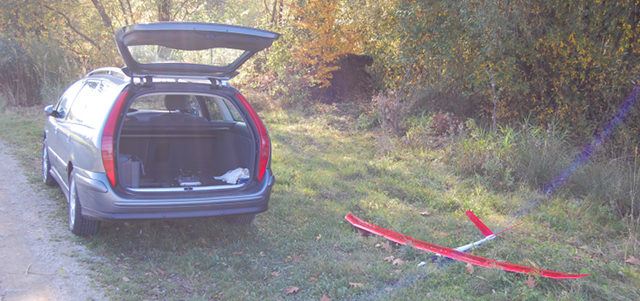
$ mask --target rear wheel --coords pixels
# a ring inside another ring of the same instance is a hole
[[[49,159],[48,151],[46,146],[47,145],[43,143],[42,156],[42,182],[49,186],[55,186],[56,182],[54,178],[52,177],[51,172],[51,167]]]
[[[77,187],[73,171],[70,179],[69,202],[69,208],[68,212],[69,218],[69,228],[74,235],[83,236],[89,236],[95,234],[98,230],[99,225],[99,221],[93,220],[88,219],[82,216],[81,211],[82,210],[81,206],[77,192]]]
[[[252,223],[256,215],[254,214],[238,214],[240,215],[235,215],[225,216],[224,218],[226,222],[230,224],[241,225],[248,225]]]

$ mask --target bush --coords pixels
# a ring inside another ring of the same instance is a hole
[[[40,103],[40,91],[42,84],[41,79],[38,74],[35,62],[26,50],[21,45],[14,41],[4,38],[0,38],[0,51],[3,55],[0,59],[0,94],[2,94],[7,104],[11,106],[29,106]]]
[[[581,165],[572,166],[574,158],[579,154],[580,150],[566,143],[567,133],[554,131],[552,125],[549,130],[543,130],[526,123],[519,128],[503,127],[494,132],[483,129],[470,120],[466,124],[466,130],[458,135],[450,136],[448,146],[445,150],[445,161],[466,175],[480,175],[479,179],[489,186],[498,189],[508,189],[519,183],[524,184],[541,191],[564,171],[574,169],[575,171],[567,180],[558,186],[558,191],[570,194],[574,197],[590,199],[593,203],[609,208],[620,216],[640,213],[640,205],[637,201],[637,194],[640,189],[640,161],[636,150],[633,154],[612,156],[603,152],[594,155]]]
[[[42,83],[38,92],[42,103],[47,104],[51,104],[56,102],[66,88],[74,81],[84,75],[80,71],[78,64],[60,45],[53,41],[29,40],[27,47],[33,59],[35,69]]]

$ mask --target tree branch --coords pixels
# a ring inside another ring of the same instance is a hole
[[[81,36],[84,39],[93,45],[99,50],[101,50],[100,46],[92,39],[78,30],[78,29],[74,27],[69,18],[63,13],[51,7],[46,4],[43,5],[43,6],[59,15],[65,20],[68,27],[77,34]]]
[[[94,6],[100,15],[105,26],[108,28],[113,32],[114,30],[113,28],[111,19],[106,12],[105,8],[104,7],[99,0],[91,0],[94,5]]]
[[[122,0],[118,0],[122,14],[123,14],[124,20],[126,25],[129,25],[129,17],[124,6],[124,2],[123,4]]]

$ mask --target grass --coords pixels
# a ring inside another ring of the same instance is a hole
[[[398,299],[403,300],[448,299],[561,299],[565,300],[584,299],[627,300],[640,298],[640,274],[637,266],[625,263],[630,256],[638,257],[638,228],[630,219],[621,218],[596,195],[574,195],[568,191],[543,200],[525,215],[516,218],[514,214],[538,195],[528,181],[517,180],[503,185],[505,175],[466,173],[454,165],[444,148],[406,147],[402,140],[382,134],[378,129],[356,130],[356,119],[335,106],[321,106],[309,109],[313,114],[284,109],[254,100],[270,132],[273,146],[272,168],[277,180],[268,211],[259,215],[250,227],[230,226],[217,218],[157,221],[104,223],[97,236],[79,240],[106,260],[89,263],[97,283],[115,300],[155,299],[224,300],[320,300],[325,296],[334,300]],[[570,273],[592,273],[588,277],[577,280],[554,280],[533,277],[536,286],[527,285],[528,276],[478,267],[470,274],[462,263],[431,263],[419,269],[416,264],[431,256],[409,247],[385,248],[385,239],[359,235],[343,218],[349,211],[366,220],[414,237],[446,246],[457,246],[479,239],[481,235],[463,213],[471,208],[492,229],[499,230],[522,220],[525,224],[472,251],[476,255]],[[40,138],[44,116],[37,111],[8,111],[0,114],[0,139],[9,144],[20,159],[36,189],[46,189],[37,181],[39,173]],[[404,264],[395,266],[383,259],[389,256],[402,259]],[[294,285],[299,291],[289,295],[285,292]],[[66,222],[62,214],[56,217],[63,227]],[[61,211],[66,210],[61,199]]]

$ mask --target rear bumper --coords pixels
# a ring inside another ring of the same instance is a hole
[[[186,194],[182,197],[142,198],[128,198],[117,195],[110,186],[104,173],[77,172],[78,180],[78,194],[81,204],[81,214],[89,219],[108,220],[126,220],[149,219],[182,218],[243,214],[256,214],[267,210],[274,178],[270,170],[266,173],[262,182],[249,188],[225,193],[214,192],[209,194]]]

